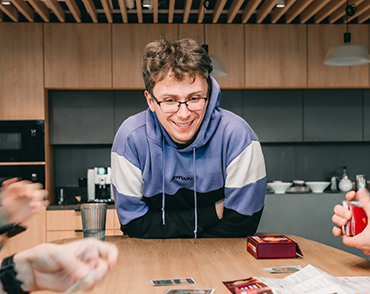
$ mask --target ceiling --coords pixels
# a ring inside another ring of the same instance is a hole
[[[7,0],[11,3],[6,5],[5,0],[0,0],[0,22],[89,23],[191,23],[256,24],[260,23],[267,24],[311,24],[346,23],[346,8],[347,4],[356,6],[356,11],[353,16],[348,16],[348,23],[370,23],[370,0],[285,0],[285,7],[281,8],[277,7],[279,0]],[[142,6],[144,1],[150,1],[152,6],[151,10]]]

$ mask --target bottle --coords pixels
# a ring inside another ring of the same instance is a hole
[[[333,173],[333,174],[330,181],[331,185],[330,183],[330,190],[334,192],[338,191],[338,180],[334,172]]]
[[[343,169],[343,174],[342,178],[339,183],[339,189],[343,192],[347,192],[351,190],[352,190],[352,181],[348,178],[346,166],[344,166]]]

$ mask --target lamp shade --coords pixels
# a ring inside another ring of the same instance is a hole
[[[217,58],[213,57],[210,57],[211,59],[212,64],[213,68],[212,73],[211,71],[211,76],[216,77],[218,77],[227,76],[228,74],[221,60]]]
[[[324,65],[339,66],[349,66],[360,65],[370,63],[370,58],[366,48],[364,46],[348,44],[343,44],[343,45],[332,47],[328,51],[324,60]]]

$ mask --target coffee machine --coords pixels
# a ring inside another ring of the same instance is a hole
[[[105,202],[109,203],[114,202],[113,191],[111,183],[111,167],[94,167],[94,169],[88,169],[87,177],[88,181],[88,202]]]

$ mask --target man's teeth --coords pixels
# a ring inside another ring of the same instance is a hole
[[[175,124],[179,126],[183,126],[182,127],[190,125],[191,122],[185,124],[175,123]]]

